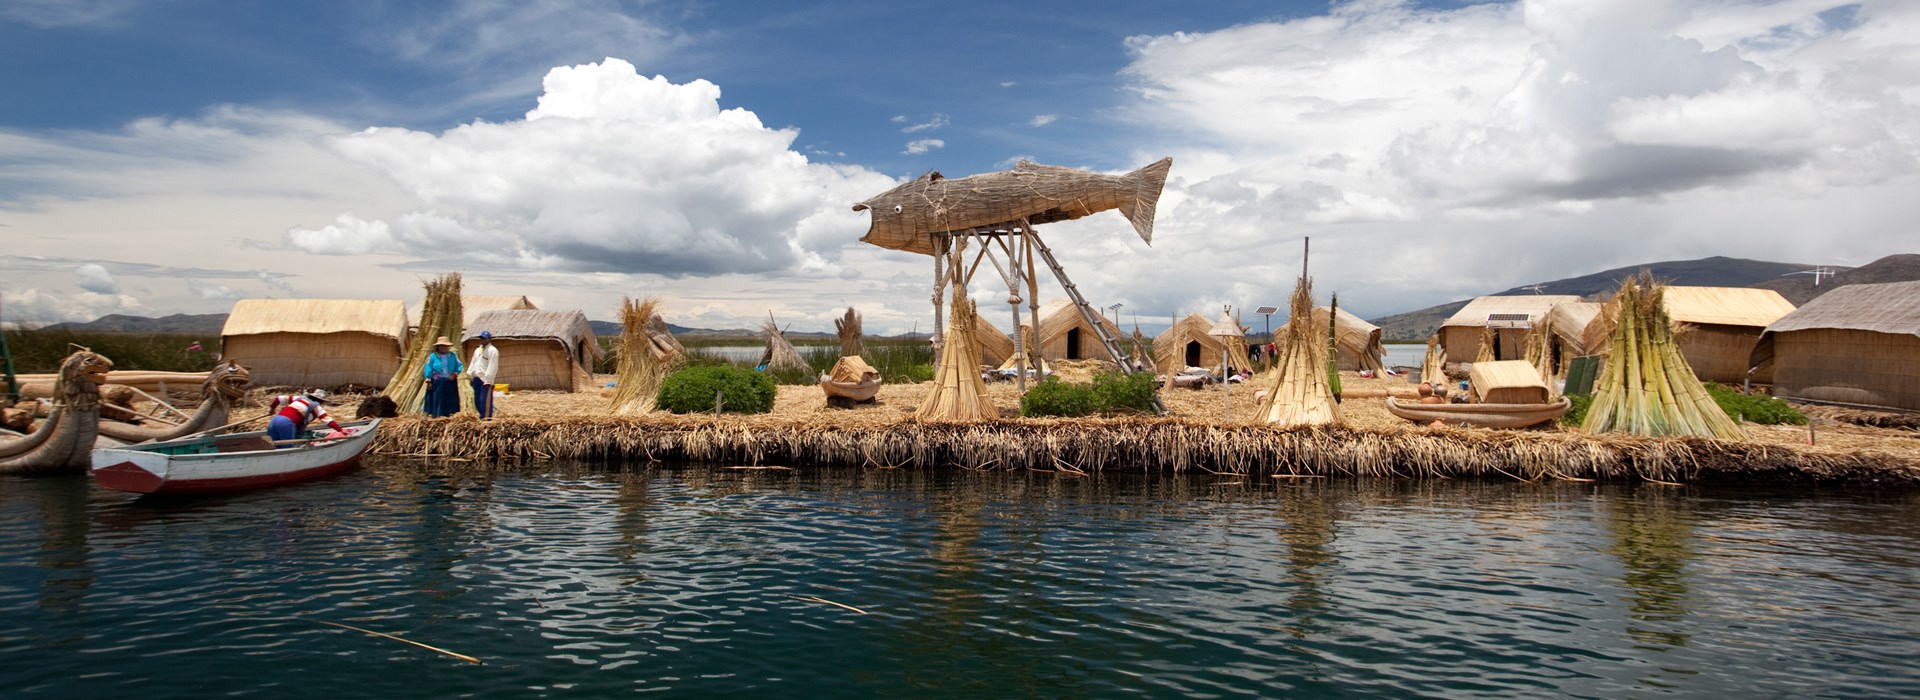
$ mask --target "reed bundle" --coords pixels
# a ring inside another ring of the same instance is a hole
[[[985,400],[986,388],[980,372],[978,350],[972,339],[978,319],[973,302],[964,296],[963,289],[956,285],[954,301],[951,305],[950,326],[946,334],[939,364],[935,369],[934,388],[913,414],[917,419],[932,421],[975,421],[997,416],[997,410]],[[953,259],[957,261],[962,258],[956,254]]]
[[[435,421],[406,417],[384,423],[373,447],[381,453],[499,461],[551,459],[606,464],[677,462],[752,465],[998,469],[1078,473],[1105,471],[1160,473],[1211,472],[1249,476],[1301,475],[1421,478],[1466,477],[1682,482],[1717,481],[1920,481],[1914,459],[1880,452],[1849,450],[1816,451],[1741,441],[1468,429],[1366,429],[1332,426],[1281,429],[1262,425],[1233,425],[1188,418],[1015,419],[966,422],[791,420],[766,415],[714,417],[654,414],[644,417],[497,418],[490,421],[462,419]]]
[[[1448,381],[1444,367],[1444,360],[1445,356],[1439,344],[1438,335],[1433,335],[1427,342],[1427,349],[1422,365],[1422,380],[1436,386],[1444,387]]]
[[[1681,353],[1663,299],[1663,286],[1643,272],[1638,278],[1624,281],[1619,292],[1607,306],[1609,359],[1594,389],[1593,402],[1582,427],[1587,433],[1615,432],[1651,436],[1691,435],[1735,439],[1742,437],[1739,427],[1711,397]]]
[[[1330,351],[1326,326],[1310,322],[1289,322],[1276,342],[1273,386],[1259,403],[1256,415],[1258,420],[1281,427],[1328,425],[1339,422],[1339,414],[1327,373]],[[1290,302],[1290,319],[1310,319],[1313,306],[1310,278],[1300,277]]]
[[[457,273],[448,273],[425,283],[425,297],[417,330],[402,362],[382,393],[392,399],[401,413],[417,413],[423,409],[425,379],[423,374],[427,360],[434,350],[434,340],[443,336],[457,342],[462,336],[464,319],[462,307],[461,276]],[[472,407],[471,389],[466,382],[458,382],[462,407]]]
[[[1526,359],[1539,373],[1542,380],[1548,388],[1550,399],[1560,394],[1554,388],[1551,354],[1548,346],[1550,330],[1545,325],[1539,325],[1529,331]]]
[[[654,410],[661,380],[685,357],[684,348],[668,332],[664,321],[658,314],[659,298],[649,296],[636,301],[630,297],[623,299],[621,311],[622,331],[617,348],[616,385],[610,408],[614,415],[641,415]]]
[[[767,344],[758,365],[768,372],[811,372],[811,367],[786,338],[777,323],[770,314],[769,319],[763,326],[763,331],[767,337]]]
[[[1496,357],[1495,346],[1497,342],[1497,335],[1490,326],[1482,326],[1478,352],[1476,354],[1474,362],[1478,363],[1495,361]]]
[[[862,318],[854,308],[849,307],[843,316],[834,322],[840,345],[840,352],[842,357],[856,357],[864,354],[864,347],[862,341]]]

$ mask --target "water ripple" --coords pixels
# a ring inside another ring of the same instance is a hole
[[[302,488],[183,502],[133,500],[74,479],[0,480],[0,684],[14,697],[254,694],[470,697],[601,696],[638,690],[800,696],[1367,696],[1544,695],[1609,698],[1667,694],[1877,697],[1920,694],[1920,640],[1920,501],[1908,494],[1701,492],[1594,486],[1363,481],[1227,486],[1212,478],[908,472],[599,471],[562,465],[536,472],[394,461]],[[321,622],[358,626],[485,659],[483,666]]]

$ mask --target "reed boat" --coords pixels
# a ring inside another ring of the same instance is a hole
[[[348,434],[343,437],[329,437],[318,431],[308,431],[303,437],[277,444],[263,431],[221,435],[203,435],[175,440],[97,449],[92,452],[92,476],[104,488],[143,494],[207,494],[254,490],[338,474],[358,466],[362,454],[371,443],[382,419],[342,423]]]
[[[1436,404],[1402,403],[1390,396],[1386,403],[1388,411],[1395,415],[1415,422],[1426,423],[1438,420],[1448,424],[1495,428],[1523,428],[1558,419],[1569,410],[1571,403],[1565,396],[1549,403],[1460,403]]]
[[[866,402],[874,399],[882,385],[882,379],[876,375],[856,382],[848,382],[836,381],[830,378],[824,378],[819,381],[820,386],[827,396],[843,398],[855,402]]]

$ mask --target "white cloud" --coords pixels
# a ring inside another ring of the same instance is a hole
[[[1714,255],[1807,262],[1876,256],[1920,248],[1920,235],[1909,224],[1920,206],[1894,193],[1920,183],[1920,12],[1910,3],[1860,2],[1848,22],[1827,23],[1820,14],[1838,2],[1754,3],[1725,0],[1541,0],[1434,10],[1385,0],[1339,4],[1326,16],[1244,25],[1215,32],[1131,38],[1127,116],[1166,135],[1140,162],[1171,153],[1177,159],[1150,255],[1117,247],[1099,275],[1106,280],[1148,280],[1129,292],[1177,301],[1225,292],[1181,289],[1193,279],[1259,279],[1268,302],[1282,298],[1289,279],[1216,254],[1225,249],[1268,263],[1298,260],[1298,238],[1311,235],[1321,289],[1357,287],[1341,297],[1363,313],[1384,314],[1526,283],[1648,261]]]
[[[55,323],[92,321],[104,315],[118,313],[134,313],[142,310],[143,306],[138,299],[128,295],[87,292],[72,294],[44,291],[37,288],[27,288],[19,291],[0,291],[0,310],[4,310],[4,317],[0,319],[13,327],[31,328]]]
[[[1042,127],[1050,124],[1057,120],[1057,115],[1053,114],[1044,114],[1033,117],[1028,124],[1035,127]]]
[[[926,121],[912,124],[901,129],[901,133],[913,133],[938,129],[949,125],[950,121],[945,115],[936,113]],[[896,117],[894,121],[898,123],[905,123],[905,117]]]
[[[289,243],[308,252],[343,255],[389,252],[537,268],[639,272],[673,276],[831,268],[841,249],[858,237],[865,225],[848,206],[891,185],[891,179],[861,168],[813,164],[791,148],[796,132],[765,128],[751,111],[719,108],[719,87],[702,80],[677,85],[661,77],[641,78],[627,62],[609,58],[604,63],[557,68],[548,73],[545,93],[524,120],[501,123],[474,122],[437,134],[394,128],[373,128],[336,140],[338,152],[379,169],[432,208],[377,220],[345,213],[328,226],[288,230]]]
[[[902,153],[912,155],[917,155],[924,154],[932,150],[942,148],[946,145],[943,139],[917,139],[907,143]]]
[[[77,284],[80,288],[89,292],[108,295],[117,294],[119,290],[115,281],[110,273],[102,265],[95,263],[89,263],[79,266],[76,271]]]
[[[212,300],[239,300],[247,297],[246,292],[226,285],[208,282],[195,278],[187,278],[186,284],[190,292],[201,299]]]

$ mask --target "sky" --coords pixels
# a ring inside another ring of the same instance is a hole
[[[223,313],[239,298],[402,298],[416,312],[425,279],[458,271],[469,294],[525,294],[541,306],[612,320],[623,296],[660,296],[669,322],[706,329],[755,327],[770,314],[794,330],[827,330],[848,305],[861,310],[869,333],[923,332],[932,324],[930,258],[859,243],[869,217],[850,206],[931,170],[952,177],[1009,169],[1021,159],[1117,174],[1172,157],[1151,246],[1112,211],[1040,229],[1083,294],[1150,329],[1189,313],[1285,305],[1310,237],[1315,292],[1366,318],[1614,267],[1711,255],[1852,267],[1920,244],[1920,1],[1613,0],[1260,2],[742,2],[602,0],[262,3],[185,0],[10,0],[0,6],[0,322],[27,326],[123,314]],[[1004,283],[983,274],[971,289],[988,321],[1008,327]]]

